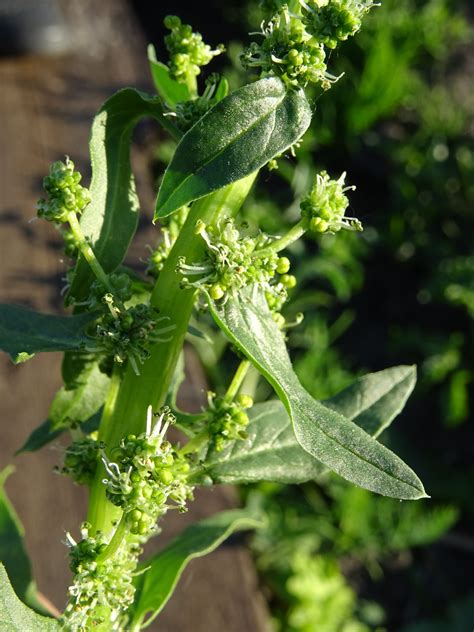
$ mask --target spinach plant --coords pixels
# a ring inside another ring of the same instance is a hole
[[[303,91],[311,83],[324,92],[338,79],[327,69],[328,53],[360,28],[362,18],[373,6],[372,0],[292,1],[276,11],[241,57],[245,67],[259,71],[260,77],[229,94],[227,80],[212,74],[199,94],[197,76],[222,48],[213,49],[176,17],[166,18],[169,65],[159,63],[152,48],[148,53],[158,96],[150,96],[129,87],[112,96],[99,111],[93,123],[91,141],[92,182],[88,191],[70,159],[54,163],[44,181],[45,197],[38,203],[38,215],[58,226],[74,264],[67,276],[66,303],[74,312],[68,316],[47,315],[8,305],[0,306],[0,347],[19,363],[42,351],[64,351],[63,386],[54,398],[48,420],[29,437],[22,450],[37,449],[67,430],[73,439],[58,470],[90,488],[88,516],[80,528],[80,538],[67,535],[73,577],[68,603],[59,621],[34,613],[39,609],[14,513],[6,498],[2,505],[3,527],[16,534],[25,573],[21,584],[15,575],[16,564],[2,557],[20,602],[1,567],[2,618],[11,629],[138,630],[149,625],[166,604],[187,561],[212,550],[235,529],[258,527],[258,515],[238,510],[221,514],[187,528],[168,548],[140,563],[143,544],[158,532],[158,523],[172,507],[186,512],[196,486],[254,481],[301,482],[311,480],[330,470],[372,492],[401,499],[425,498],[422,482],[402,460],[376,440],[402,408],[415,383],[414,367],[397,367],[364,376],[331,400],[317,401],[303,387],[294,372],[285,342],[285,330],[300,323],[302,316],[288,323],[284,306],[296,282],[284,250],[309,231],[317,235],[363,229],[359,220],[345,216],[348,202],[345,173],[333,179],[325,171],[315,175],[313,185],[301,200],[301,218],[283,235],[250,232],[237,216],[260,170],[296,145],[310,126],[314,108]],[[129,146],[134,124],[144,116],[155,118],[177,142],[176,150],[164,174],[156,201],[155,220],[162,222],[163,239],[149,257],[147,282],[122,265],[136,228],[139,206],[129,159]],[[195,310],[208,309],[215,323],[233,345],[240,362],[224,393],[208,395],[208,405],[198,414],[189,414],[177,408],[176,395],[181,380],[183,344],[187,335],[203,335],[189,322]],[[255,404],[241,386],[251,365],[271,384],[278,398]],[[186,438],[172,442],[167,430],[174,423]]]

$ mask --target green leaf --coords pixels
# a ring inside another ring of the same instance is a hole
[[[61,628],[60,624],[56,620],[42,616],[36,613],[19,600],[15,593],[9,580],[4,566],[0,562],[0,632],[58,632]]]
[[[39,352],[95,349],[95,343],[92,338],[86,335],[85,330],[97,316],[91,313],[73,316],[59,316],[41,313],[19,306],[14,305],[0,304],[0,349],[8,353],[14,362],[25,360],[24,354],[34,354]]]
[[[416,381],[416,366],[397,366],[377,372],[365,375],[335,396],[322,402],[328,407],[337,411],[349,419],[353,419],[355,423],[373,437],[378,437],[384,429],[388,427],[393,420],[403,409],[407,400],[414,388]]]
[[[0,560],[7,570],[15,593],[21,600],[35,609],[45,613],[44,607],[40,605],[37,596],[36,586],[32,576],[31,565],[23,543],[24,529],[16,513],[5,492],[4,485],[6,480],[13,470],[13,467],[9,467],[0,472]],[[2,621],[2,616],[0,612],[0,625]]]
[[[96,115],[93,123],[90,144],[90,152],[92,167],[92,179],[90,188],[92,201],[85,210],[81,219],[81,227],[85,235],[90,241],[97,258],[107,273],[113,271],[123,260],[137,227],[139,204],[130,162],[130,146],[133,129],[138,121],[144,117],[151,117],[157,120],[177,138],[181,135],[163,113],[163,106],[159,97],[148,95],[130,88],[118,92],[108,99]],[[80,300],[85,298],[93,276],[86,261],[81,257],[78,262],[68,296]]]
[[[53,431],[51,421],[48,419],[39,426],[33,430],[24,443],[21,448],[18,449],[15,454],[20,454],[24,452],[31,452],[36,451],[53,441],[61,435],[66,428],[54,430]]]
[[[170,75],[169,68],[164,64],[157,60],[156,53],[154,46],[150,44],[147,50],[150,69],[154,84],[157,92],[169,106],[173,107],[178,103],[188,101],[191,97],[187,85],[175,81]]]
[[[20,454],[24,452],[32,452],[40,449],[60,436],[68,428],[65,426],[58,429],[53,429],[51,419],[47,419],[31,433],[22,446],[22,447],[17,450],[15,454]],[[86,434],[89,434],[98,429],[102,413],[102,409],[101,409],[89,419],[80,426],[82,431]]]
[[[309,126],[311,118],[311,108],[302,90],[287,92],[283,83],[277,78],[265,78],[237,90],[215,105],[184,135],[176,150],[175,154],[165,173],[157,198],[155,219],[165,217],[184,205],[251,174],[267,163],[270,159],[286,150],[300,138]]]
[[[207,455],[202,465],[205,473],[217,484],[236,484],[263,481],[286,483],[300,483],[317,478],[325,470],[324,466],[301,447],[296,439],[291,420],[283,404],[278,400],[274,400],[257,404],[248,412],[250,421],[246,431],[249,439],[235,441],[220,453],[212,449]]]
[[[248,439],[232,442],[222,453],[212,450],[207,454],[203,464],[204,472],[216,483],[236,484],[254,482],[261,480],[284,483],[299,483],[314,479],[326,471],[325,466],[303,449],[297,441],[291,420],[283,404],[278,399],[255,405],[249,412]],[[340,413],[373,436],[378,436],[383,429],[387,427],[402,408],[413,388],[416,380],[415,367],[399,366],[363,376],[347,388],[332,398],[324,401],[324,405]]]
[[[244,510],[231,510],[216,515],[194,524],[187,528],[162,551],[144,563],[144,568],[149,569],[143,574],[138,576],[135,603],[133,607],[133,615],[131,628],[142,622],[147,614],[146,626],[151,623],[168,602],[186,566],[192,559],[200,557],[212,552],[227,538],[235,531],[258,528],[263,524],[252,514]]]
[[[68,425],[72,422],[81,423],[86,421],[98,411],[105,401],[110,383],[110,379],[107,375],[100,371],[98,363],[93,357],[87,356],[81,372],[76,376],[72,386],[67,384],[56,393],[50,409],[49,416],[52,430],[56,430],[63,426]]]
[[[282,333],[274,321],[263,294],[254,286],[233,294],[223,306],[218,306],[208,297],[212,314],[217,323],[230,339],[256,367],[270,383],[283,403],[292,421],[296,438],[304,449],[327,467],[353,483],[383,495],[404,499],[414,499],[426,497],[422,483],[413,471],[398,457],[341,414],[312,398],[301,385],[293,370]]]
[[[215,98],[217,102],[218,102],[225,98],[228,94],[229,89],[229,85],[227,79],[224,77],[222,77],[217,87],[215,94]]]

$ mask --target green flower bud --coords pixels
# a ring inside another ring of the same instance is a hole
[[[201,34],[193,31],[191,26],[182,24],[180,19],[175,16],[167,16],[164,21],[165,27],[169,29],[171,33],[165,37],[165,43],[170,55],[170,73],[173,79],[179,82],[186,83],[190,78],[194,78],[200,74],[200,68],[208,64],[217,55],[221,54],[224,49],[221,45],[213,50],[211,47],[203,42]]]
[[[50,221],[61,223],[67,222],[70,212],[80,214],[90,202],[90,195],[88,190],[80,185],[81,175],[74,171],[74,164],[67,156],[65,164],[59,161],[51,164],[49,175],[44,178],[43,185],[44,190],[48,194],[49,200],[39,199],[37,209],[38,216]]]
[[[237,403],[244,409],[247,409],[252,407],[254,402],[253,403],[253,399],[250,395],[244,394],[239,394],[236,399]]]
[[[209,291],[210,296],[213,300],[217,300],[222,299],[225,293],[221,285],[216,283],[216,284],[212,285]]]
[[[361,21],[364,16],[373,6],[378,6],[371,0],[329,0],[323,4],[318,0],[302,0],[302,20],[307,32],[317,40],[329,48],[334,49],[340,41],[344,41],[357,33],[361,26]]]
[[[297,282],[295,276],[287,274],[283,274],[285,275],[282,275],[280,280],[283,285],[287,288],[290,289],[295,287]]]
[[[345,172],[336,180],[332,180],[327,173],[324,171],[316,175],[315,182],[311,190],[302,200],[300,205],[302,217],[308,218],[310,229],[317,233],[336,232],[342,229],[362,231],[362,224],[355,218],[345,217],[345,211],[350,203],[345,192],[356,187],[345,185]]]
[[[290,267],[290,260],[286,257],[279,257],[276,263],[277,264],[276,271],[280,274],[285,274],[289,271]]]

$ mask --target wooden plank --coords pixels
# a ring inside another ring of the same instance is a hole
[[[41,191],[41,180],[51,161],[60,159],[68,152],[80,170],[88,174],[87,143],[92,116],[103,101],[116,90],[127,85],[149,88],[144,41],[125,2],[121,0],[71,0],[63,2],[71,40],[71,53],[58,57],[31,57],[0,60],[0,142],[3,150],[0,159],[0,277],[2,302],[14,302],[49,311],[61,311],[61,301],[58,294],[65,268],[53,227],[35,220],[35,202]],[[16,457],[17,472],[8,482],[8,489],[27,531],[26,539],[40,589],[60,608],[65,603],[65,590],[70,578],[65,547],[61,544],[68,530],[75,534],[85,514],[85,496],[82,489],[52,473],[52,468],[60,459],[61,445],[37,453]],[[176,597],[165,610],[159,627],[161,631],[230,632],[259,632],[266,629],[267,615],[256,584],[256,577],[248,553],[241,545],[232,545],[190,565]],[[14,367],[2,356],[0,370],[0,396],[2,404],[2,425],[0,449],[0,467],[12,461],[12,455],[32,429],[46,417],[50,401],[60,382],[60,355],[51,354],[37,357],[25,365]],[[161,541],[167,541],[189,522],[237,504],[233,489],[199,490],[196,502],[185,516],[172,512]],[[134,152],[134,166],[139,174],[138,188],[150,219],[153,197],[148,174],[148,156],[143,150]],[[192,379],[184,393],[187,405],[199,406],[204,378],[194,366]],[[143,228],[132,250],[132,257],[145,257],[144,244],[154,242],[156,234],[148,221],[142,221]],[[140,138],[145,138],[149,130],[146,126]]]

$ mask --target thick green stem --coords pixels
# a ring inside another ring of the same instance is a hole
[[[226,392],[225,397],[226,400],[231,401],[235,398],[251,365],[249,360],[242,360]]]
[[[87,521],[92,525],[100,525],[111,522],[119,518],[121,510],[109,502],[104,502],[104,487],[102,480],[106,474],[100,464],[97,470],[100,470],[100,481],[98,485],[96,480],[95,480],[90,493]],[[121,382],[121,373],[116,369],[113,373],[102,415],[99,431],[98,441],[103,441],[103,437],[107,434],[107,429],[110,425]]]
[[[186,221],[158,279],[151,298],[152,303],[174,328],[170,341],[158,343],[151,351],[151,357],[143,366],[138,377],[128,365],[110,416],[102,420],[99,437],[106,444],[108,453],[120,443],[121,438],[130,433],[138,434],[145,429],[147,407],[151,405],[156,410],[164,404],[180,353],[182,349],[195,299],[195,290],[180,288],[181,277],[176,271],[178,259],[184,256],[189,263],[195,263],[204,256],[205,243],[201,236],[195,234],[196,221],[200,219],[211,226],[224,216],[235,216],[247,196],[256,176],[255,173],[194,203]],[[91,489],[89,520],[93,529],[109,533],[112,527],[113,506],[106,500],[103,482],[104,470],[100,467]]]

